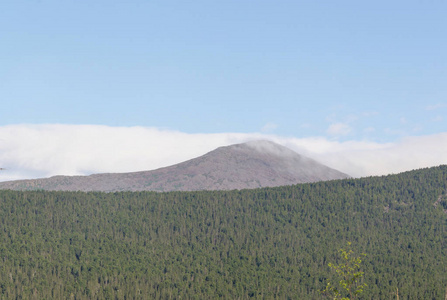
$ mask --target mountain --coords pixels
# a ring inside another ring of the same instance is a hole
[[[288,185],[348,178],[348,175],[321,164],[314,160],[301,155],[285,147],[269,141],[255,141],[218,148],[204,155],[175,165],[151,171],[146,171],[126,173],[116,173],[96,174],[88,176],[58,176],[42,179],[13,181],[0,183],[0,189],[27,190],[35,190],[39,189],[48,190],[83,191],[104,191],[108,192],[119,191],[179,191],[247,189]]]

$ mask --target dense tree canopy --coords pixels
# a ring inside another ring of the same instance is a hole
[[[36,191],[32,192],[0,191],[0,298],[35,299],[55,298],[92,299],[125,299],[168,298],[177,299],[238,298],[319,299],[327,281],[335,279],[327,264],[336,260],[338,250],[350,241],[357,252],[368,253],[362,264],[367,286],[360,299],[389,299],[398,287],[400,299],[443,299],[447,283],[447,166],[442,166],[394,175],[251,190],[233,191],[172,192],[168,193],[142,192],[98,193]]]

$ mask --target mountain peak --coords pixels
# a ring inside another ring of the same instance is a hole
[[[19,189],[68,190],[95,191],[138,191],[142,190],[163,191],[224,190],[268,187],[347,178],[345,174],[321,164],[314,160],[298,154],[290,149],[267,140],[258,140],[218,148],[202,156],[172,166],[150,171],[127,173],[105,174],[97,174],[89,176],[57,176],[51,178],[0,183],[0,188]]]
[[[287,156],[298,155],[297,153],[286,147],[268,140],[253,140],[255,141],[250,141],[245,143],[233,145],[228,147],[246,147],[257,151],[261,153],[268,154],[270,154],[280,156]]]

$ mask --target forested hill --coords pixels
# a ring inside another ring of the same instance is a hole
[[[447,165],[394,175],[239,191],[172,192],[168,193],[142,192],[124,192],[110,193],[88,192],[0,191],[0,295],[2,299],[127,299],[323,299],[319,293],[329,280],[336,281],[327,263],[337,262],[337,250],[351,241],[357,253],[363,252],[368,254],[362,263],[367,287],[360,299],[393,299],[398,287],[400,299],[444,299],[447,282]]]

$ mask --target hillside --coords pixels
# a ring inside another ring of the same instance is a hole
[[[88,176],[59,176],[43,179],[14,181],[0,183],[0,189],[27,190],[34,190],[39,189],[48,190],[83,191],[104,191],[108,192],[121,191],[180,191],[248,189],[264,187],[268,187],[346,178],[349,176],[323,165],[311,159],[298,154],[287,148],[269,141],[256,141],[219,148],[200,157],[172,166],[152,171],[108,174],[96,174]]]
[[[367,286],[361,299],[391,299],[397,288],[401,299],[444,299],[447,282],[447,165],[389,176],[352,179],[248,190],[156,193],[152,192],[124,192],[110,193],[88,192],[0,191],[0,254],[2,265],[0,276],[0,298],[13,299],[208,299],[321,299],[319,292],[329,280],[336,280],[327,263],[337,261],[337,250],[351,241],[356,252],[368,254],[362,263]]]

